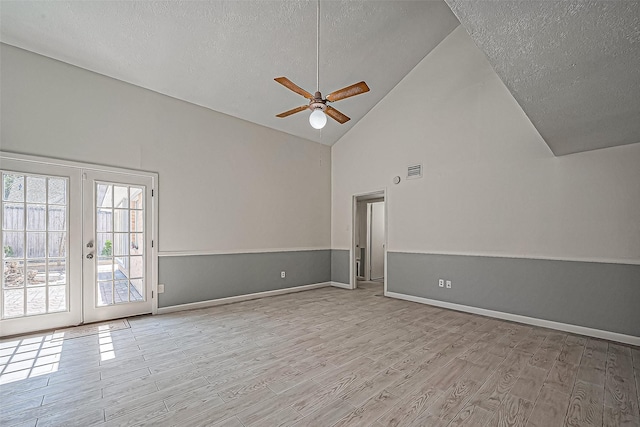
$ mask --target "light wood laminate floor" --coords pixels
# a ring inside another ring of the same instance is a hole
[[[326,288],[181,313],[130,318],[132,328],[66,340],[43,334],[0,340],[0,426],[39,426],[148,425],[159,426],[455,426],[640,426],[638,389],[640,385],[640,348],[383,297],[381,285],[366,284],[354,291]]]

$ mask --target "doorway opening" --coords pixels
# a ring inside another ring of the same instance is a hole
[[[351,287],[370,291],[376,295],[384,295],[386,291],[386,269],[387,213],[386,194],[385,190],[372,192],[353,196],[352,217],[352,242],[350,254],[351,262]]]

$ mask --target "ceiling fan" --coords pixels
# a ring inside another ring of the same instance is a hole
[[[280,77],[273,79],[279,83],[309,100],[309,104],[298,107],[276,115],[279,118],[284,118],[307,109],[312,111],[309,120],[312,127],[316,129],[321,129],[325,126],[327,119],[327,115],[341,124],[346,123],[350,118],[331,106],[327,105],[328,102],[334,102],[367,92],[370,90],[366,83],[363,81],[349,86],[333,92],[323,98],[319,89],[319,61],[320,39],[320,0],[317,0],[317,89],[314,95],[301,88],[285,77]]]

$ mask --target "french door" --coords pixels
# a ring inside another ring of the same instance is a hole
[[[81,272],[82,264],[80,247],[72,242],[74,238],[82,233],[82,217],[80,193],[82,183],[80,170],[70,168],[2,159],[1,169],[2,179],[2,266],[1,321],[0,334],[7,335],[82,323],[81,293],[82,277]]]
[[[151,190],[154,182],[151,176],[101,171],[44,162],[28,161],[0,156],[0,171],[2,183],[2,264],[3,270],[0,297],[0,335],[4,336],[152,312],[152,215]]]
[[[152,179],[148,177],[97,171],[85,171],[84,176],[84,249],[83,268],[84,322],[91,322],[152,312],[151,263],[146,255],[151,253],[151,197]]]

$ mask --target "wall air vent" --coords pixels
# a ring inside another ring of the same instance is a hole
[[[407,179],[414,179],[421,178],[422,176],[422,164],[416,164],[418,165],[413,165],[408,167],[407,172]]]

